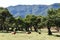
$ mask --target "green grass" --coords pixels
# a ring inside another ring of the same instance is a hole
[[[46,32],[42,32],[41,34],[35,33],[37,32],[33,32],[30,34],[22,33],[18,33],[14,35],[10,33],[0,33],[0,40],[60,40],[60,38],[59,33],[53,33],[52,37],[50,34],[50,36],[46,34],[48,33]]]

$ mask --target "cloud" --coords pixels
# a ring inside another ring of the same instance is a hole
[[[18,5],[32,5],[37,4],[35,5],[44,4],[49,5],[55,3],[60,3],[60,1],[58,0],[0,0],[0,7],[5,7]]]

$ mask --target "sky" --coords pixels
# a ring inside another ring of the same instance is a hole
[[[6,7],[10,6],[23,5],[49,5],[55,3],[60,3],[60,0],[0,0],[0,7]]]

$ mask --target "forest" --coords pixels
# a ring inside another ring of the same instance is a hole
[[[57,31],[58,32],[59,32],[60,24],[60,8],[56,9],[50,8],[50,10],[49,8],[47,12],[47,16],[43,16],[39,15],[38,16],[30,14],[25,16],[27,17],[23,18],[20,16],[16,17],[12,17],[14,16],[9,12],[7,8],[0,7],[0,31],[4,32],[5,30],[8,34],[8,32],[14,32],[21,31],[25,31],[29,33],[33,32],[31,31],[38,32],[40,34],[42,33],[38,30],[44,29],[42,28],[47,28],[48,32],[48,35],[52,35],[51,29],[52,27],[56,27]],[[33,29],[34,29],[34,30],[33,31]]]

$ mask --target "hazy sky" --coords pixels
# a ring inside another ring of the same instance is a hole
[[[24,5],[31,5],[36,4],[36,5],[40,4],[44,4],[49,5],[55,3],[60,3],[60,0],[0,0],[0,7],[6,7],[10,6],[21,5],[19,4]]]

